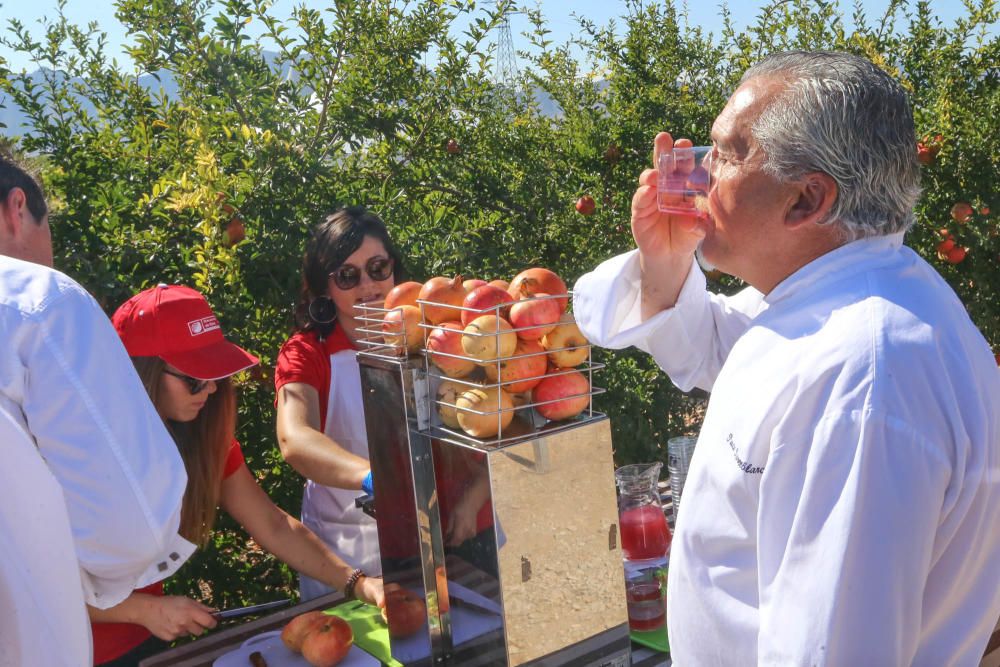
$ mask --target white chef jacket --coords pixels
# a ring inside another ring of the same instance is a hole
[[[675,665],[922,665],[978,665],[1000,611],[1000,376],[993,355],[953,291],[929,265],[903,244],[902,234],[848,243],[803,267],[766,295],[750,288],[731,298],[706,293],[704,278],[694,263],[675,307],[641,322],[637,251],[607,261],[576,284],[574,310],[582,331],[596,344],[617,349],[633,345],[650,353],[682,390],[698,387],[713,391],[686,482],[683,507],[673,540],[668,585],[668,625]]]
[[[74,280],[46,267],[0,255],[0,422],[3,426],[4,464],[19,483],[0,485],[0,522],[18,526],[17,538],[0,540],[14,557],[0,559],[0,601],[0,665],[90,664],[89,627],[82,602],[104,609],[119,603],[135,589],[170,576],[191,554],[195,547],[177,534],[181,502],[187,479],[180,455],[150,401],[115,331],[95,301]],[[17,644],[19,639],[66,650],[63,662],[25,662],[16,657],[22,650],[44,648]],[[42,628],[71,617],[83,625],[50,634]],[[63,595],[37,595],[70,578],[79,590],[65,590]],[[64,641],[63,636],[77,638],[81,627],[87,643]],[[38,634],[28,639],[16,634],[27,628]],[[33,448],[24,447],[24,436],[33,440]],[[35,543],[51,545],[46,549],[35,551]],[[66,544],[72,544],[72,559],[67,558]],[[39,467],[43,460],[49,474]]]
[[[0,608],[0,667],[31,666],[73,667],[90,664],[91,635],[67,510],[61,488],[42,458],[33,440],[9,415],[0,411],[0,442],[3,448],[5,464],[0,467],[0,484],[5,500],[0,506]],[[9,498],[17,498],[18,502],[5,502]]]

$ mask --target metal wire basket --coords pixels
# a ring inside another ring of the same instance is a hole
[[[526,352],[519,349],[525,346],[517,333],[542,328],[536,325],[513,327],[504,316],[513,303],[497,304],[483,310],[424,300],[416,300],[420,312],[419,325],[408,330],[401,324],[410,313],[404,312],[405,306],[386,310],[381,302],[355,305],[357,319],[364,325],[357,329],[362,336],[358,341],[364,354],[392,360],[402,360],[415,353],[423,356],[426,383],[420,383],[427,397],[417,397],[417,403],[428,406],[420,428],[434,437],[445,437],[478,447],[499,445],[541,432],[603,416],[593,408],[593,396],[604,393],[605,389],[594,385],[594,374],[605,366],[593,361],[590,343],[572,344],[546,349],[539,343],[536,349]],[[476,330],[464,325],[454,333],[469,340],[482,339],[479,358],[463,352],[429,348],[428,342],[435,330],[446,328],[446,323],[428,324],[424,315],[428,305],[454,310],[454,321],[460,321],[464,312],[479,318],[492,315],[496,327],[491,330]],[[523,386],[539,379],[580,374],[586,379],[586,389],[547,400],[524,392],[510,392],[511,387]],[[474,435],[441,415],[460,413],[486,418],[496,417],[495,428],[484,427],[487,435]],[[547,360],[539,373],[506,379],[505,370],[509,363],[542,356]],[[543,415],[551,411],[546,406],[585,399],[587,405],[578,415],[567,420],[550,420]],[[583,361],[571,367],[556,367],[549,362],[554,354],[574,354],[579,357],[584,349]],[[447,359],[473,368],[470,373],[455,377],[441,369]],[[467,399],[459,403],[459,397],[467,390],[478,390],[487,396],[474,408]],[[524,302],[566,298],[571,300],[572,294],[529,297],[519,300]],[[455,399],[442,398],[438,391],[444,382],[455,389]],[[559,321],[558,326],[575,324],[571,317]],[[509,351],[513,337],[514,352]]]

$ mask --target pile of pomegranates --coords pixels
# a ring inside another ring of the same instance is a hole
[[[443,424],[477,438],[493,438],[511,423],[518,408],[531,404],[544,418],[556,421],[574,418],[589,406],[591,389],[588,376],[574,368],[588,360],[590,346],[568,311],[569,295],[564,281],[552,270],[536,267],[524,270],[511,281],[434,277],[424,283],[405,282],[398,285],[386,296],[382,329],[384,342],[405,354],[423,351],[443,377],[437,393],[438,412]]]

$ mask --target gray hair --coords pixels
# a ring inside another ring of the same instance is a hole
[[[848,241],[906,231],[914,222],[913,208],[921,192],[914,123],[906,92],[896,80],[864,58],[845,53],[828,51],[792,51],[771,55],[745,72],[740,84],[758,76],[784,80],[786,89],[771,102],[752,126],[752,133],[766,155],[765,172],[786,183],[810,172],[823,172],[834,178],[839,194],[827,218],[820,224],[836,224]]]

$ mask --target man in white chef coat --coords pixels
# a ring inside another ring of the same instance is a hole
[[[642,173],[632,206],[632,230],[638,249],[607,261],[576,284],[574,309],[582,330],[594,343],[611,348],[637,347],[650,353],[682,391],[700,386],[712,395],[690,469],[672,547],[668,588],[668,620],[672,656],[676,665],[977,665],[1000,612],[1000,377],[993,354],[952,290],[930,266],[902,243],[920,192],[914,123],[905,92],[892,78],[861,57],[829,52],[775,54],[749,70],[712,127],[713,161],[707,220],[662,214],[657,208],[655,169]],[[710,293],[694,256],[698,247],[706,261],[750,285],[732,298]],[[656,154],[671,149],[671,136],[663,132],[654,139]]]
[[[136,588],[168,577],[188,559],[195,547],[177,534],[181,502],[187,479],[178,451],[151,403],[113,327],[94,299],[74,281],[53,269],[47,206],[37,181],[13,157],[0,156],[0,450],[4,461],[0,467],[0,667],[76,667],[92,664],[91,632],[85,604],[103,608],[118,604]]]

